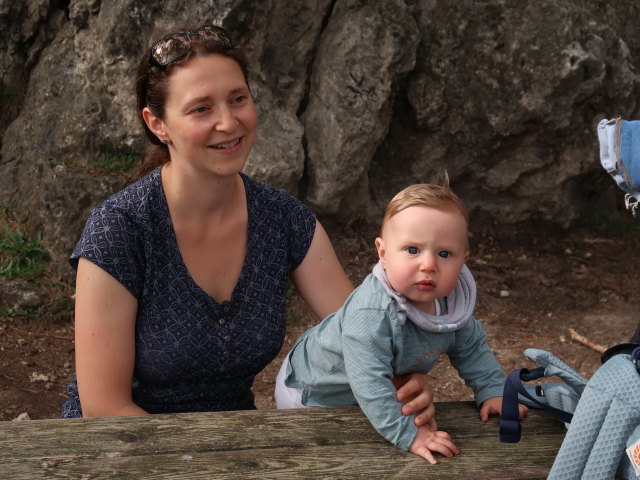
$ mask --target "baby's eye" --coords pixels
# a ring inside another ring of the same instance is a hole
[[[448,258],[451,254],[450,252],[446,251],[442,251],[438,252],[438,255],[443,258]]]
[[[409,254],[414,255],[418,253],[419,251],[417,247],[407,247],[406,250]]]

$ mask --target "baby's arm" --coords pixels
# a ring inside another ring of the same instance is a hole
[[[447,432],[434,430],[431,429],[427,426],[418,427],[417,433],[409,449],[409,451],[426,459],[432,464],[438,464],[431,452],[437,452],[447,457],[451,457],[459,453],[458,449],[452,441],[450,436]]]
[[[483,402],[480,408],[480,417],[482,422],[484,423],[488,421],[490,415],[495,414],[500,415],[502,410],[502,403],[503,397],[494,397],[488,399]],[[528,412],[528,408],[521,404],[518,405],[519,411],[519,419],[522,420],[526,416]]]
[[[486,340],[486,334],[479,323],[472,316],[465,326],[456,332],[456,343],[454,348],[448,352],[452,365],[457,369],[467,385],[473,388],[477,403],[480,407],[480,417],[482,422],[487,422],[491,414],[501,414],[502,408],[502,394],[504,387],[505,376]],[[528,409],[523,405],[519,405],[519,414],[520,420],[526,416]]]
[[[395,372],[393,368],[394,354],[392,324],[386,316],[380,314],[378,310],[361,308],[350,312],[348,321],[342,323],[342,343],[344,364],[350,388],[358,404],[376,430],[391,443],[403,450],[407,451],[415,438],[418,428],[412,416],[404,417],[401,411],[402,404],[397,401],[393,380]]]

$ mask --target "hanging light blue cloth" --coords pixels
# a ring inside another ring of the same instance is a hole
[[[625,198],[626,205],[631,211],[636,220],[640,221],[640,210],[638,206],[640,202],[640,120],[629,121],[618,118],[616,119],[604,119],[599,122],[597,130],[600,147],[600,159],[602,166],[613,178],[619,187],[626,193]]]

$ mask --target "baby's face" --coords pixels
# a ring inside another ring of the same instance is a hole
[[[447,296],[455,287],[461,269],[468,257],[467,228],[466,220],[460,211],[454,208],[444,210],[420,206],[415,206],[404,209],[389,219],[384,227],[382,238],[376,238],[376,245],[380,259],[386,271],[391,286],[417,308],[428,313],[435,314],[435,299]]]

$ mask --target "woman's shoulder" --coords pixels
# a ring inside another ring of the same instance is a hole
[[[150,209],[157,206],[162,198],[162,191],[159,173],[159,169],[153,171],[144,177],[115,193],[94,208],[91,216],[100,215],[114,215],[119,216],[123,215],[133,218],[142,218],[147,217]]]
[[[77,268],[79,258],[84,257],[97,265],[120,281],[137,297],[140,291],[141,260],[146,253],[146,246],[151,235],[155,235],[162,238],[169,238],[165,228],[169,221],[164,214],[158,221],[152,203],[158,203],[154,198],[162,196],[158,171],[154,172],[114,194],[92,210],[81,235],[69,259],[72,267]]]

